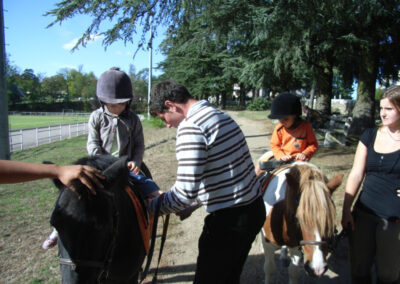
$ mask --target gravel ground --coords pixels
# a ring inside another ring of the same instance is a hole
[[[205,209],[201,208],[193,213],[191,217],[181,222],[178,217],[172,214],[168,234],[159,270],[158,283],[192,283],[194,277],[197,254],[198,253],[197,242],[201,232],[203,224],[203,220],[206,215]],[[235,119],[245,134],[251,153],[254,162],[266,151],[273,128],[273,124],[269,120],[255,121],[239,117],[236,112],[228,112],[234,120]],[[316,279],[312,279],[306,276],[303,269],[299,278],[299,283],[350,283],[349,276],[349,269],[347,259],[347,249],[346,242],[342,241],[339,245],[334,254],[329,256],[329,268],[323,277]],[[263,267],[264,259],[261,243],[260,236],[257,236],[250,253],[244,268],[241,279],[241,283],[246,284],[263,283],[264,279]],[[168,158],[164,157],[162,162],[147,157],[146,160],[157,173],[153,175],[156,182],[161,183],[161,187],[165,190],[173,184],[176,170],[176,161],[169,160],[168,174],[165,173],[168,169],[159,170],[169,177],[167,181],[161,178],[158,172],[160,165],[167,163]],[[273,283],[288,283],[288,276],[286,268],[280,268],[277,262],[277,270],[273,279]],[[171,140],[167,143],[172,155],[169,159],[175,158],[174,153],[175,141]],[[153,259],[152,267],[156,267],[156,260],[158,256],[157,249]],[[278,256],[279,250],[276,254],[276,261]],[[147,279],[151,281],[151,274]]]

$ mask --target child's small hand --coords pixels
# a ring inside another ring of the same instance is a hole
[[[298,153],[295,158],[295,160],[299,161],[303,161],[307,159],[306,158],[307,156],[303,153]]]
[[[139,168],[136,164],[136,163],[131,161],[127,164],[129,171],[130,171],[137,175],[138,173],[139,175]]]
[[[292,160],[292,156],[290,155],[286,155],[282,157],[281,156],[281,160],[285,162],[288,161]]]

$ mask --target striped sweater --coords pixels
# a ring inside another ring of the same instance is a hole
[[[177,212],[187,207],[196,200],[205,207],[207,212],[211,212],[225,208],[245,205],[251,203],[261,194],[259,181],[256,177],[254,167],[244,135],[238,125],[226,114],[210,106],[207,101],[203,100],[192,105],[185,120],[180,123],[177,130],[176,151],[178,166],[176,182],[164,197],[160,210],[162,214]],[[152,199],[149,206],[152,211],[155,207],[157,199]]]

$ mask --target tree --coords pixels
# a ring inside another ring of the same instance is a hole
[[[221,45],[215,40],[215,36],[210,29],[202,20],[201,14],[191,16],[190,21],[183,21],[179,27],[169,29],[167,37],[162,44],[162,51],[167,57],[160,65],[164,73],[163,77],[175,80],[185,85],[192,94],[199,99],[208,98],[208,96],[219,94],[225,84],[222,80],[222,69],[221,65],[222,61],[226,56],[225,46]]]
[[[354,52],[354,60],[356,68],[355,73],[358,81],[357,98],[355,106],[353,110],[353,121],[348,133],[357,135],[361,134],[364,129],[375,125],[375,86],[377,80],[381,81],[385,79],[397,79],[399,74],[400,54],[400,32],[398,28],[400,21],[400,1],[393,0],[371,1],[363,0],[365,1],[354,1],[354,5],[352,10],[354,16],[350,18],[354,33],[355,38],[353,46]]]
[[[8,103],[9,105],[13,105],[18,102],[22,100],[24,96],[23,92],[19,86],[18,87],[18,83],[20,79],[20,72],[18,67],[11,65],[8,55],[6,58],[6,71],[7,89]]]
[[[136,36],[139,26],[142,26],[142,32],[138,44],[138,48],[144,48],[146,44],[145,34],[150,30],[151,25],[156,26],[164,24],[175,23],[179,21],[181,15],[181,11],[188,3],[184,1],[178,0],[161,1],[157,0],[144,1],[140,0],[120,1],[98,0],[74,0],[70,1],[62,1],[57,3],[55,9],[49,11],[44,15],[56,17],[48,26],[49,27],[62,22],[77,15],[88,15],[92,18],[92,22],[86,29],[76,44],[74,49],[78,48],[80,45],[85,46],[96,35],[104,35],[103,43],[106,47],[118,40],[135,43],[138,37]],[[101,30],[101,25],[103,22],[112,23],[112,27],[105,30]]]
[[[57,99],[62,98],[68,93],[68,87],[67,82],[62,74],[57,74],[57,75],[49,77],[43,79],[42,84],[42,93],[48,102],[55,102]]]
[[[19,87],[23,90],[24,94],[24,100],[32,102],[34,102],[38,100],[40,92],[40,83],[38,78],[35,74],[33,69],[25,69],[21,75],[18,79],[17,83]]]
[[[358,81],[357,101],[353,114],[353,124],[350,131],[359,132],[374,123],[374,98],[376,80],[385,82],[398,76],[400,57],[400,32],[398,28],[400,19],[400,0],[394,0],[340,0],[334,1],[280,0],[274,1],[250,0],[201,0],[141,1],[73,0],[58,3],[57,8],[47,13],[56,17],[50,26],[63,21],[77,14],[91,15],[93,19],[92,23],[86,30],[77,45],[84,45],[96,34],[100,33],[105,37],[103,43],[106,46],[117,40],[133,42],[138,26],[143,25],[143,32],[137,48],[143,48],[145,41],[145,33],[149,30],[151,17],[155,25],[163,24],[170,26],[168,39],[163,48],[168,57],[162,66],[169,78],[177,78],[199,97],[206,97],[212,92],[218,93],[227,91],[235,82],[247,89],[261,88],[279,91],[303,88],[313,91],[317,97],[317,108],[325,114],[331,114],[330,102],[333,94],[334,79],[338,78],[345,88],[350,88],[355,77]],[[100,24],[104,21],[110,21],[114,24],[109,30],[101,31]],[[339,76],[335,75],[334,70],[338,70]]]

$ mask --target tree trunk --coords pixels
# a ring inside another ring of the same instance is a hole
[[[372,49],[368,49],[363,51],[359,66],[358,79],[357,95],[357,99],[355,105],[353,109],[352,114],[353,119],[349,130],[349,134],[354,135],[358,135],[362,134],[365,129],[369,127],[373,127],[375,124],[375,88],[377,73],[377,65],[374,50]]]
[[[313,86],[310,93],[310,98],[309,107],[312,109],[314,109],[314,105],[315,93],[315,87]]]
[[[220,101],[221,105],[221,109],[224,110],[226,109],[226,92],[222,92],[221,95],[221,103]]]
[[[242,109],[245,109],[246,107],[246,93],[245,89],[243,85],[240,85],[240,105]]]
[[[323,116],[329,116],[331,113],[331,108],[332,88],[333,74],[332,65],[327,62],[329,61],[325,61],[320,63],[322,64],[316,68],[315,79],[316,92],[317,92],[315,109],[319,111]]]

